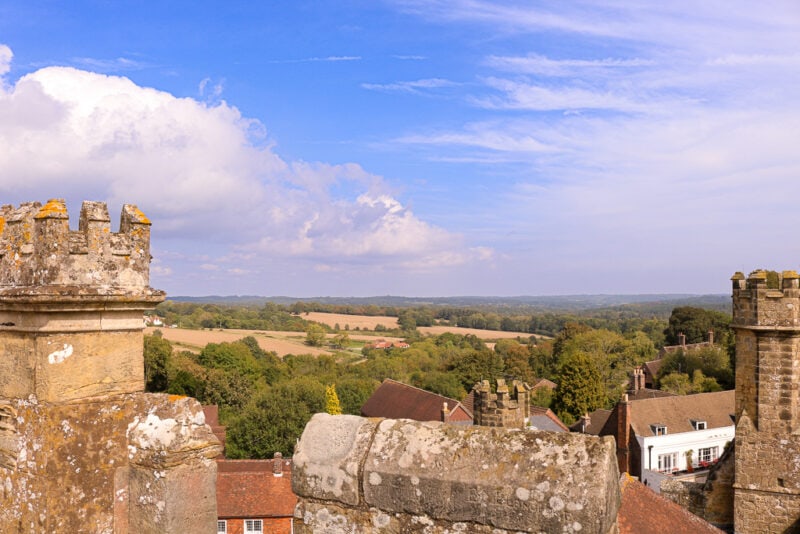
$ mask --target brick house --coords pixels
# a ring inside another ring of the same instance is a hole
[[[217,494],[218,534],[290,534],[292,530],[292,519],[297,499],[291,488],[291,460],[283,459],[278,452],[274,460],[234,460],[218,459]]]
[[[275,458],[271,460],[232,460],[224,458],[224,451],[217,459],[217,478],[216,485],[217,507],[217,534],[290,534],[292,530],[292,518],[297,499],[292,490],[291,481],[292,463],[290,459],[283,459],[281,453],[275,453]],[[206,423],[224,446],[226,439],[226,428],[219,423],[217,405],[203,406]]]

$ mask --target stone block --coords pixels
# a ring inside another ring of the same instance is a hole
[[[297,446],[293,459],[292,482],[293,490],[298,496],[319,499],[330,499],[353,506],[360,504],[359,487],[361,472],[361,464],[369,446],[377,423],[373,420],[348,415],[334,416],[322,413],[314,415],[307,425]]]

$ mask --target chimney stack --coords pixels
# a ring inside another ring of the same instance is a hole
[[[446,423],[449,418],[450,412],[447,402],[443,402],[443,406],[441,412],[441,421]]]
[[[685,347],[686,345],[686,338],[685,334],[681,332],[681,333],[678,334],[678,343],[681,347]]]
[[[278,477],[283,477],[283,467],[282,454],[279,452],[275,452],[273,460],[273,476]]]
[[[713,330],[709,330],[708,333],[708,343],[711,345],[715,344],[714,343],[714,332]]]

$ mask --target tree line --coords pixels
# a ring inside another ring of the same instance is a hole
[[[218,404],[222,423],[228,427],[227,455],[233,458],[268,458],[278,451],[290,455],[311,414],[332,409],[334,393],[342,413],[355,414],[383,380],[389,378],[461,401],[477,382],[499,378],[518,379],[532,385],[544,377],[559,385],[554,392],[539,387],[531,402],[551,408],[568,424],[595,408],[612,408],[625,391],[631,369],[656,358],[659,348],[652,338],[656,329],[621,332],[568,321],[553,339],[538,339],[532,336],[498,340],[492,348],[475,336],[449,333],[428,337],[412,331],[406,333],[410,348],[362,349],[361,355],[344,350],[331,356],[289,355],[282,358],[261,349],[253,336],[230,343],[210,343],[199,352],[177,351],[160,335],[145,336],[146,390],[193,396],[205,404]],[[732,388],[734,384],[730,317],[716,311],[676,308],[667,322],[662,322],[660,334],[666,344],[676,344],[680,332],[687,336],[687,343],[702,342],[708,329],[714,329],[718,344],[695,351],[674,351],[665,357],[657,380],[661,388],[683,393]],[[345,336],[337,342],[346,350],[350,342]]]

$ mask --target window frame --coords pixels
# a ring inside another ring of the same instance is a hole
[[[698,458],[700,462],[705,462],[709,464],[719,459],[719,446],[714,446],[712,447],[698,448]]]
[[[244,528],[243,532],[246,534],[263,534],[264,531],[263,526],[263,519],[245,519],[244,522]]]
[[[677,470],[677,453],[673,452],[658,455],[658,472],[663,473],[671,473]]]
[[[227,520],[217,520],[217,534],[225,534],[228,532],[227,527]]]
[[[704,420],[693,420],[692,423],[695,430],[706,430],[707,428],[707,422]]]
[[[652,427],[653,434],[656,436],[663,436],[668,435],[668,433],[667,426],[663,424],[653,424]]]

